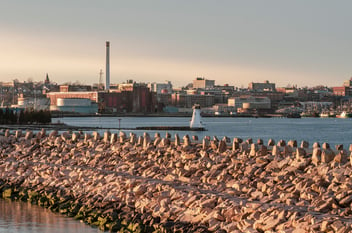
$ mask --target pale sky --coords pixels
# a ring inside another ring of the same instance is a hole
[[[145,1],[125,0],[63,0],[59,1],[41,0],[5,0],[0,2],[0,81],[10,81],[16,79],[23,81],[30,79],[37,81],[45,80],[45,73],[49,74],[50,79],[58,83],[78,81],[87,84],[98,83],[100,68],[105,72],[105,41],[111,41],[111,83],[120,83],[130,79],[140,82],[163,82],[168,79],[176,86],[183,86],[199,76],[215,80],[218,85],[228,84],[240,87],[247,87],[249,82],[261,82],[268,80],[280,86],[296,85],[301,86],[314,86],[319,84],[327,86],[340,86],[352,76],[352,0],[297,0],[293,1],[271,0],[242,1],[232,0],[153,0]]]

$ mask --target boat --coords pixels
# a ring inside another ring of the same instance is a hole
[[[336,115],[337,118],[348,118],[352,117],[352,113],[347,113],[346,111],[342,111],[339,115]]]
[[[320,118],[326,118],[330,117],[329,113],[325,112],[323,112],[319,114]]]
[[[299,112],[291,112],[286,114],[285,113],[285,117],[290,118],[301,118],[301,116]]]
[[[306,111],[304,112],[303,112],[299,115],[302,117],[320,117],[318,112],[312,111]]]
[[[331,118],[336,116],[336,113],[332,112],[334,111],[329,112],[325,112],[327,111],[323,112],[319,114],[320,118]]]

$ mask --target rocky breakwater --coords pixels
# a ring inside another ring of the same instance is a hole
[[[352,171],[349,153],[340,144],[333,149],[327,144],[314,143],[311,149],[305,140],[298,146],[296,141],[292,140],[288,142],[281,140],[276,144],[272,139],[265,145],[261,139],[257,140],[234,138],[232,142],[227,138],[219,139],[206,137],[200,141],[197,137],[190,138],[187,134],[181,141],[177,134],[171,142],[168,132],[163,138],[157,133],[152,139],[147,133],[139,137],[132,133],[128,137],[122,131],[119,135],[106,132],[101,137],[96,131],[92,134],[66,132],[61,134],[53,130],[49,135],[43,130],[37,133],[16,131],[12,133],[6,131],[0,139],[0,191],[2,197],[28,201],[81,220],[102,230],[126,232],[318,232],[351,232],[352,218]]]

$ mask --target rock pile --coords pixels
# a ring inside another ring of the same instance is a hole
[[[271,138],[267,145],[259,138],[256,143],[251,139],[234,138],[232,144],[227,137],[222,139],[206,137],[202,140],[186,136],[181,139],[177,134],[172,142],[169,133],[163,137],[156,133],[153,139],[147,132],[139,138],[133,133],[128,137],[122,132],[118,135],[107,132],[101,137],[96,131],[92,134],[52,131],[49,135],[43,130],[35,134],[30,131],[23,133],[19,131],[11,133],[7,131],[0,139],[0,192],[3,198],[9,198],[32,202],[98,227],[102,230],[140,232],[323,232],[352,232],[352,172],[350,156],[341,144],[332,149],[328,143],[314,143],[312,150],[304,140],[300,145],[294,140],[287,142],[280,140],[277,144]]]

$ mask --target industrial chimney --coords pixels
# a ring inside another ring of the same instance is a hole
[[[108,91],[109,91],[110,87],[110,42],[108,41],[106,41],[106,79],[105,90]]]

